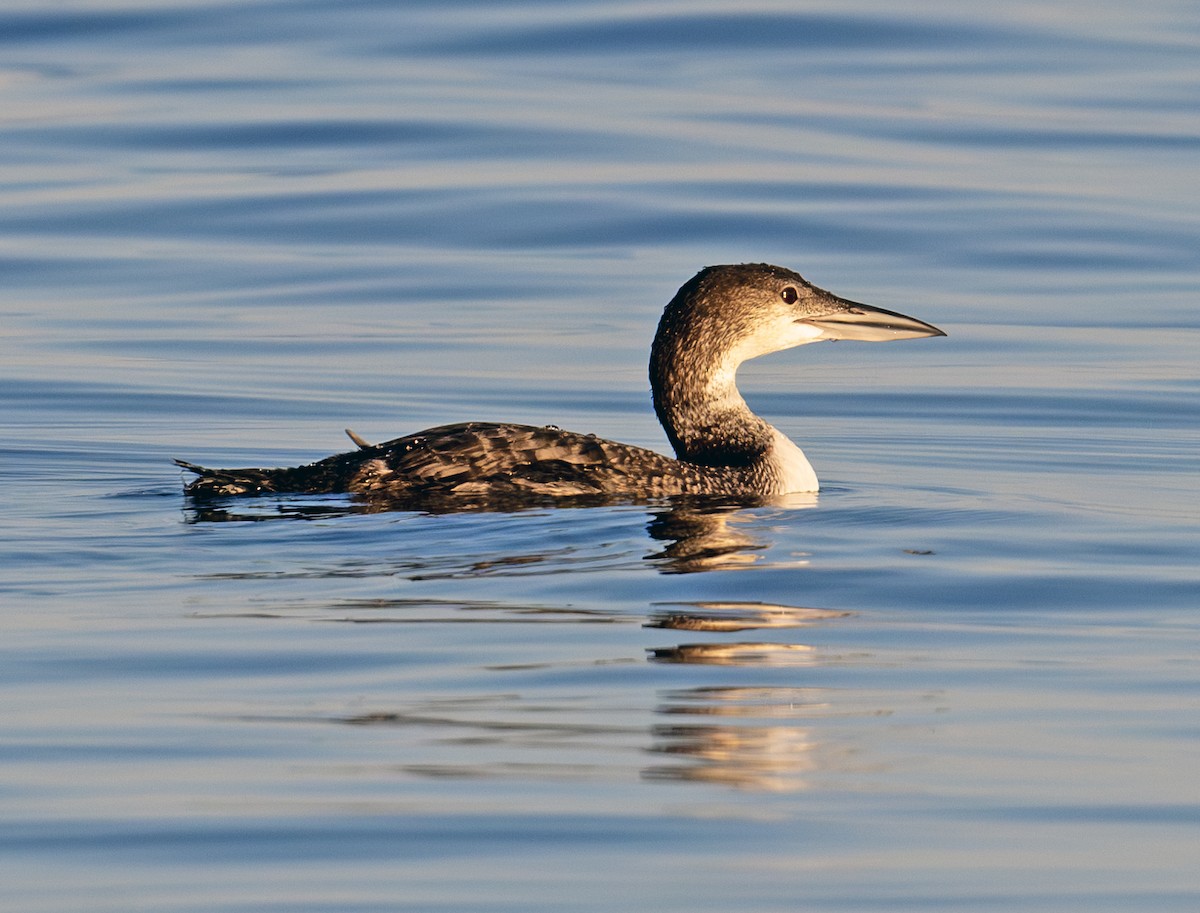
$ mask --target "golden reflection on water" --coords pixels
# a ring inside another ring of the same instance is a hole
[[[739,528],[739,524],[757,522],[757,518],[734,505],[699,504],[695,505],[678,505],[654,515],[647,527],[650,537],[669,543],[661,550],[646,557],[658,562],[663,573],[691,573],[714,570],[728,570],[751,566],[759,562],[771,544]],[[793,510],[816,506],[816,495],[807,495],[800,499],[774,505]],[[801,565],[806,563],[801,556],[795,563]]]
[[[819,766],[814,752],[818,746],[811,733],[804,728],[791,726],[733,727],[692,726],[688,727],[663,727],[655,731],[656,744],[652,750],[665,754],[684,757],[693,763],[651,767],[642,772],[645,778],[721,784],[738,788],[777,792],[791,792],[809,788],[804,776],[813,772]]]
[[[727,785],[741,789],[781,792],[799,791],[810,787],[809,776],[832,762],[815,729],[799,721],[829,714],[830,706],[826,693],[819,689],[788,687],[718,687],[688,689],[670,693],[655,712],[678,719],[652,728],[652,752],[674,759],[674,763],[657,764],[642,771],[644,778]],[[704,722],[689,723],[681,720],[698,716],[707,717]]]
[[[843,772],[851,761],[827,722],[838,717],[885,714],[877,707],[854,706],[855,700],[843,692],[799,683],[789,669],[812,669],[828,659],[823,650],[806,643],[722,637],[727,634],[760,629],[781,633],[848,616],[850,612],[749,601],[706,601],[659,604],[643,627],[714,635],[712,641],[646,647],[650,664],[739,668],[738,677],[761,670],[788,677],[788,684],[706,684],[660,692],[649,723],[609,708],[589,708],[587,701],[551,699],[520,687],[519,679],[506,679],[507,689],[378,707],[322,718],[345,725],[396,730],[397,757],[392,769],[410,776],[443,779],[517,778],[606,779],[636,772],[642,779],[716,785],[749,791],[792,792],[814,788],[816,775]],[[593,618],[550,607],[392,599],[359,603],[353,621],[513,621],[517,619],[575,624]],[[633,657],[531,663],[484,665],[486,673],[508,676],[637,662]],[[586,759],[597,753],[619,758],[615,765]],[[345,618],[346,603],[329,617]],[[631,618],[611,617],[606,621],[631,623]],[[657,759],[647,766],[646,753]]]
[[[810,665],[815,662],[814,647],[801,644],[785,644],[765,642],[741,642],[717,644],[683,644],[670,647],[648,648],[654,662],[715,665]]]
[[[709,684],[667,693],[653,709],[653,720],[610,724],[583,714],[584,705],[546,701],[522,688],[475,694],[457,701],[374,708],[336,718],[342,724],[397,730],[397,770],[421,778],[603,778],[630,774],[629,758],[642,779],[719,785],[744,790],[787,792],[811,788],[815,774],[843,769],[846,761],[819,720],[852,712],[831,703],[831,691],[801,686],[795,678],[829,659],[817,646],[792,640],[788,633],[852,615],[845,610],[740,599],[659,602],[647,607],[645,615],[606,605],[560,606],[506,600],[386,596],[369,599],[318,599],[292,594],[268,597],[247,609],[274,617],[306,616],[315,620],[369,623],[631,624],[640,621],[647,630],[688,632],[685,642],[645,645],[647,663],[702,668],[732,668],[740,678],[759,670],[790,679],[786,686]],[[662,574],[681,574],[764,566],[770,528],[762,512],[733,504],[689,502],[651,509],[645,524],[648,534],[662,549],[646,556]],[[492,536],[469,552],[441,552],[435,539],[403,555],[387,554],[382,562],[303,570],[304,575],[397,574],[414,581],[552,574],[606,566],[615,552],[630,553],[622,544],[591,550],[563,542],[556,549],[518,550],[511,539]],[[509,676],[638,662],[632,655],[568,661],[536,656],[516,662],[482,662],[485,673]],[[615,766],[570,758],[580,752],[615,752],[624,759]],[[645,766],[646,752],[658,760]]]
[[[673,758],[676,763],[654,765],[642,772],[645,778],[724,785],[742,789],[788,793],[809,788],[809,777],[823,765],[831,765],[830,751],[810,724],[801,721],[832,714],[828,690],[790,686],[727,686],[693,688],[669,693],[655,713],[675,718],[671,723],[652,726],[652,752]],[[784,630],[800,628],[852,614],[845,611],[747,601],[708,601],[662,604],[652,612],[644,627],[720,634],[759,630]],[[803,643],[740,640],[681,644],[647,649],[652,663],[769,668],[812,667],[821,661],[816,647]],[[688,717],[705,717],[704,722],[685,722]]]
[[[752,629],[777,628],[795,628],[813,624],[819,621],[846,616],[850,612],[833,610],[770,604],[759,602],[696,602],[692,603],[660,603],[668,608],[655,609],[644,627],[713,632],[734,632]]]

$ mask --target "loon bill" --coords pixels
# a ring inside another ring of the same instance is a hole
[[[682,495],[710,495],[755,498],[818,490],[818,479],[802,451],[781,432],[751,411],[736,388],[735,372],[742,362],[766,354],[822,340],[875,341],[945,335],[940,329],[911,317],[843,299],[810,284],[794,271],[764,263],[707,267],[682,286],[665,309],[652,345],[649,372],[655,410],[677,457],[549,426],[472,422],[437,427],[375,445],[349,433],[359,449],[294,468],[209,469],[179,460],[175,462],[198,476],[185,489],[193,496],[222,496],[279,492],[350,493],[404,501],[443,498],[520,500],[563,497],[654,498]]]

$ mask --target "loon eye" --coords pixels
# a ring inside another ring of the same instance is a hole
[[[781,295],[782,300],[787,304],[791,304],[796,302],[798,298],[798,292],[794,287],[788,286],[782,290]]]

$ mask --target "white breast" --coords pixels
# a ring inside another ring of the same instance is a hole
[[[819,490],[819,482],[814,470],[801,449],[779,430],[772,427],[772,444],[768,455],[768,459],[774,471],[778,488],[772,494],[783,494],[797,492],[815,492]]]

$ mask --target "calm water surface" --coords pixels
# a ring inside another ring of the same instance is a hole
[[[1200,843],[1200,422],[1200,183],[1200,17],[1190,3],[1062,2],[982,10],[934,0],[911,12],[876,3],[223,3],[134,2],[10,3],[0,15],[0,498],[0,884],[5,908],[26,911],[545,911],[1196,910]],[[668,504],[476,514],[365,513],[344,497],[281,497],[198,508],[184,500],[171,456],[217,465],[302,462],[347,448],[343,427],[374,440],[473,417],[557,424],[663,449],[649,403],[644,361],[661,306],[703,264],[746,260],[778,262],[841,294],[935,322],[950,336],[886,346],[813,346],[747,364],[740,377],[749,402],[804,446],[826,486],[820,495],[752,509],[690,510]]]

